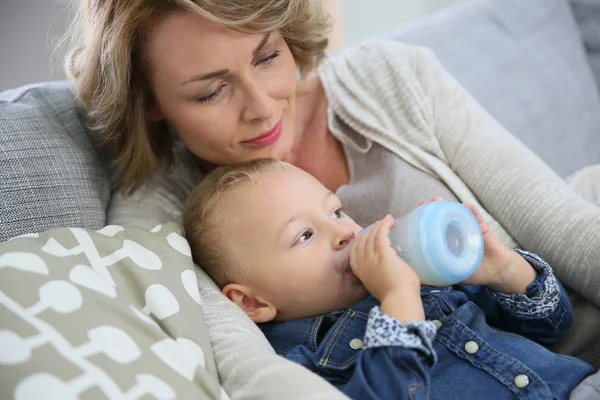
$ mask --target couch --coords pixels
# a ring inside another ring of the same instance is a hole
[[[212,301],[210,288],[196,284],[202,273],[193,264],[180,226],[170,222],[147,228],[107,224],[107,212],[113,191],[111,156],[87,126],[86,112],[73,94],[69,82],[45,82],[0,92],[0,398],[147,398],[268,399],[295,398],[344,398],[325,381],[275,355],[256,327],[231,317],[231,305]],[[596,0],[468,0],[432,16],[383,34],[387,38],[432,48],[445,66],[509,131],[540,155],[561,177],[577,182],[576,170],[600,163],[600,3]],[[203,317],[207,313],[224,316],[216,331],[209,331]]]

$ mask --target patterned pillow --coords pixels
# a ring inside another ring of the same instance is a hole
[[[134,399],[150,397],[161,399],[223,399],[228,397],[220,386],[200,300],[200,296],[189,247],[178,224],[170,223],[150,230],[112,225],[96,232],[78,228],[64,228],[18,237],[0,244],[0,398],[30,399],[49,398],[55,399],[94,398]]]

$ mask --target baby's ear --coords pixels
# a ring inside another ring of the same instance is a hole
[[[235,284],[228,284],[223,288],[222,293],[240,308],[256,323],[261,323],[268,322],[274,319],[277,314],[277,310],[275,306],[258,296],[255,296],[250,288],[244,285],[233,283]]]

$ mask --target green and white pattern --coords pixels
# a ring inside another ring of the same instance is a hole
[[[108,226],[97,232],[78,228],[55,229],[41,234],[21,236],[0,244],[0,375],[2,379],[0,398],[5,399],[136,399],[145,398],[168,399],[180,398],[211,399],[228,398],[218,381],[215,363],[200,302],[200,295],[189,247],[178,224],[171,223],[148,230],[134,227]]]

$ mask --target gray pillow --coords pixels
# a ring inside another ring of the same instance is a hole
[[[100,160],[95,136],[88,133],[83,122],[86,114],[81,104],[75,98],[67,81],[28,86],[0,93],[0,241],[29,232],[41,232],[52,228],[65,226],[97,229],[105,226],[105,213],[110,196],[110,183],[107,170]]]
[[[600,163],[600,99],[577,25],[568,0],[475,0],[462,3],[434,16],[391,32],[387,36],[397,40],[431,47],[445,67],[465,86],[490,114],[518,138],[538,154],[558,173],[564,177],[585,166]],[[598,9],[598,0],[580,1],[591,7]],[[596,44],[600,43],[598,34]]]
[[[595,76],[598,87],[600,90],[600,1],[596,0],[571,0],[573,12],[581,33],[583,41],[588,53],[590,64]]]

